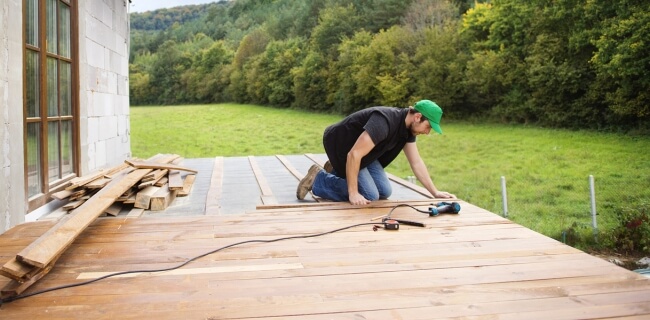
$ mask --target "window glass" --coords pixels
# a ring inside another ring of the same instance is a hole
[[[65,176],[73,173],[73,141],[72,120],[66,121],[61,121],[61,148],[62,164],[62,175]]]
[[[42,188],[41,181],[42,181],[41,177],[40,142],[40,125],[39,121],[34,123],[27,123],[27,165],[28,196],[29,197],[33,196],[41,192]]]
[[[48,146],[48,172],[49,182],[52,182],[60,178],[59,169],[59,121],[49,121],[48,124],[48,136],[47,140]]]
[[[71,67],[70,63],[63,61],[59,61],[59,71],[60,75],[59,82],[60,102],[61,116],[71,115],[71,102],[71,88],[72,84],[71,81]]]
[[[26,61],[26,99],[27,117],[40,117],[39,103],[40,99],[39,84],[40,75],[39,70],[39,53],[31,50],[27,50]]]
[[[70,8],[64,4],[60,4],[59,7],[59,54],[64,57],[70,58]]]
[[[57,46],[57,11],[56,9],[58,0],[46,0],[47,3],[46,8],[46,12],[47,42],[46,49],[47,47],[47,52],[56,54],[58,53]]]
[[[58,89],[57,82],[58,78],[57,71],[57,59],[49,57],[47,59],[47,103],[48,117],[58,116]]]
[[[38,0],[26,0],[26,22],[25,20],[26,28],[26,43],[36,47],[38,47],[38,34],[39,36],[38,27]]]

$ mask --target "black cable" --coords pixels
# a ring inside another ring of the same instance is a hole
[[[398,204],[392,208],[386,216],[388,219],[392,213],[396,208],[401,207],[409,207],[419,212],[429,214],[429,211],[427,210],[422,210],[415,207],[411,205],[407,204]]]
[[[285,237],[268,240],[248,240],[224,246],[191,258],[175,266],[160,269],[142,270],[135,270],[118,272],[110,274],[93,279],[77,283],[64,285],[50,288],[26,294],[22,294],[11,297],[0,299],[0,306],[5,303],[14,301],[45,293],[63,289],[86,285],[108,278],[126,274],[139,273],[149,273],[171,271],[183,267],[191,262],[217,252],[233,247],[249,243],[271,243],[285,240],[310,238],[322,236],[365,225],[374,225],[377,223],[360,223],[358,224],[352,225],[333,230],[315,234],[296,236]]]

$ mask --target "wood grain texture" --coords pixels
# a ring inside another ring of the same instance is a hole
[[[461,200],[461,214],[430,217],[405,207],[394,209],[393,217],[426,223],[426,228],[404,226],[398,231],[373,231],[369,224],[318,237],[241,245],[206,256],[180,269],[161,273],[139,273],[8,303],[3,306],[2,315],[8,318],[35,318],[47,311],[48,318],[147,318],[166,319],[189,318],[240,319],[432,319],[440,318],[535,319],[645,318],[650,316],[650,280],[539,234]],[[321,204],[317,206],[268,209],[241,215],[195,216],[159,218],[148,216],[135,219],[97,219],[61,257],[56,268],[34,285],[34,290],[72,283],[118,271],[168,268],[193,257],[236,242],[311,235],[365,222],[403,202],[385,201],[368,207],[356,207],[340,203]],[[0,235],[0,249],[9,247],[29,228],[23,228]],[[427,200],[408,202],[420,208],[427,207]]]

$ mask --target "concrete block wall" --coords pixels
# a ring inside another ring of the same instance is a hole
[[[22,26],[22,14],[16,14],[22,12],[22,1],[1,1],[0,6],[0,143],[2,147],[2,154],[0,158],[0,233],[24,221],[28,201],[25,197],[23,137],[23,106],[22,85],[23,45],[22,33],[15,31],[16,26]]]
[[[92,1],[78,1],[79,11],[80,99],[81,108],[80,121],[81,163],[82,175],[103,168],[119,164],[131,156],[130,147],[128,81],[128,41],[129,37],[128,16],[128,0],[94,0]]]

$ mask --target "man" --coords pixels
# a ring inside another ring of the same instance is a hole
[[[298,199],[303,199],[310,190],[317,196],[336,201],[348,201],[354,205],[364,205],[376,200],[388,198],[392,192],[390,182],[384,170],[397,156],[402,149],[416,177],[434,198],[455,198],[455,195],[437,189],[430,177],[426,166],[420,156],[416,144],[416,135],[428,134],[432,129],[441,135],[440,121],[443,113],[440,107],[430,100],[421,100],[410,108],[376,107],[368,108],[354,113],[337,123],[326,128],[323,138],[324,147],[329,160],[323,171],[318,165],[314,165],[309,169],[308,173],[299,183],[296,195]]]

